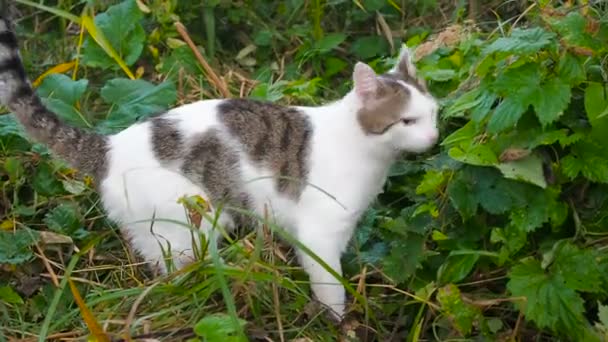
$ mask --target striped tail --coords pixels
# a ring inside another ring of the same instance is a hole
[[[48,146],[54,154],[63,159],[75,168],[101,180],[106,170],[106,157],[108,149],[108,139],[104,136],[65,124],[52,112],[44,106],[39,96],[35,93],[26,73],[20,57],[18,42],[9,17],[10,8],[9,1],[0,1],[0,104],[9,108],[25,128],[27,134],[37,141]]]

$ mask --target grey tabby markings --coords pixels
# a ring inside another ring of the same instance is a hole
[[[220,121],[226,126],[232,135],[238,139],[251,159],[255,162],[270,168],[274,173],[277,191],[284,193],[294,200],[298,200],[305,186],[308,173],[308,161],[312,132],[312,127],[306,116],[297,109],[265,102],[245,99],[231,99],[222,102],[218,107]]]
[[[21,123],[29,135],[37,141],[46,145],[57,155],[69,163],[75,168],[93,176],[99,181],[104,177],[107,171],[106,157],[108,149],[107,137],[63,124],[55,114],[47,109],[32,88],[28,79],[19,54],[17,38],[12,30],[12,25],[8,17],[11,6],[0,0],[0,57],[0,104],[7,106]]]
[[[375,98],[367,105],[358,111],[357,116],[360,126],[366,134],[382,134],[388,130],[391,126],[399,122],[401,114],[411,96],[410,91],[392,79],[378,77],[378,86]]]
[[[204,188],[209,196],[211,201],[216,207],[224,205],[233,206],[240,209],[249,209],[250,202],[248,196],[239,190],[243,188],[242,177],[240,171],[240,163],[238,151],[228,144],[217,129],[211,129],[197,137],[188,152],[183,161],[181,169],[187,177]],[[236,226],[248,225],[251,221],[237,213],[232,213]]]
[[[151,135],[151,142],[156,158],[164,162],[176,161],[182,158],[185,141],[184,137],[178,129],[176,121],[160,116],[151,119],[150,122],[152,134]]]

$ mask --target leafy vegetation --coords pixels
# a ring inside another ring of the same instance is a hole
[[[310,295],[305,276],[297,266],[292,252],[268,235],[250,233],[224,245],[220,253],[226,264],[204,260],[183,271],[160,279],[151,277],[124,243],[115,227],[105,219],[90,179],[79,177],[76,171],[51,158],[45,147],[31,144],[10,114],[0,115],[0,266],[0,337],[19,339],[62,339],[88,335],[106,341],[104,332],[124,338],[143,334],[162,339],[213,341],[242,341],[244,330],[250,339],[333,341],[338,335],[355,340],[547,340],[602,341],[608,338],[608,111],[608,9],[603,2],[531,2],[516,11],[499,5],[491,22],[481,8],[494,3],[476,2],[470,7],[439,1],[263,1],[241,2],[207,1],[202,5],[171,0],[91,2],[70,0],[37,2],[18,0],[23,17],[18,26],[25,62],[46,104],[72,124],[109,133],[177,104],[222,95],[222,86],[232,94],[286,103],[317,104],[347,92],[352,64],[360,58],[381,72],[388,68],[403,41],[416,48],[416,64],[442,105],[442,143],[428,155],[400,160],[393,168],[385,191],[365,216],[343,260],[346,279],[365,300],[351,299],[353,316],[339,328],[309,307]],[[184,22],[197,46],[195,54],[175,22]]]

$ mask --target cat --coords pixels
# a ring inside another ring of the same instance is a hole
[[[428,90],[424,80],[418,76],[408,47],[404,45],[394,66],[385,74],[378,74],[367,64],[357,61],[352,72],[353,86],[344,97],[317,107],[287,106],[249,99],[208,99],[180,106],[137,123],[113,135],[104,135],[70,126],[45,107],[33,88],[21,61],[17,38],[5,10],[0,11],[0,51],[0,104],[9,108],[33,139],[48,146],[55,156],[94,178],[107,216],[116,223],[139,255],[162,274],[168,273],[163,251],[170,250],[170,260],[177,270],[194,261],[193,242],[199,243],[199,235],[174,222],[188,222],[189,216],[179,200],[185,196],[199,196],[208,201],[219,225],[229,229],[240,226],[254,227],[258,221],[238,210],[217,208],[221,202],[225,207],[244,208],[261,216],[268,210],[273,220],[319,257],[338,274],[342,275],[340,259],[362,214],[381,191],[391,165],[401,153],[422,153],[433,147],[439,138],[437,123],[438,103]],[[345,313],[345,290],[338,280],[308,254],[297,248],[299,262],[309,276],[313,295],[321,303],[330,308],[334,318],[341,319]],[[215,243],[218,237],[212,234],[213,224],[202,219],[199,229]]]

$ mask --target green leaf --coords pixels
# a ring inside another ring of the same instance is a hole
[[[0,264],[4,263],[14,265],[18,265],[28,261],[33,258],[33,253],[30,247],[39,241],[39,235],[36,231],[28,229],[19,229],[13,232],[0,231]]]
[[[61,119],[72,125],[83,127],[89,126],[88,122],[76,107],[77,103],[85,92],[89,82],[85,79],[76,81],[65,75],[61,74],[51,74],[44,78],[37,91],[43,99],[43,103],[53,112],[57,114]]]
[[[24,304],[23,300],[19,295],[18,293],[13,290],[10,286],[0,286],[0,301],[2,301],[9,304]]]
[[[141,55],[146,37],[145,32],[140,22],[143,16],[137,5],[135,0],[127,0],[109,7],[106,12],[96,15],[94,20],[95,24],[102,32],[112,46],[128,66],[133,65]],[[87,65],[95,67],[119,69],[119,65],[90,37],[88,35],[84,42],[82,52],[83,52],[82,61]]]
[[[479,259],[479,254],[473,253],[472,254],[456,255],[452,255],[448,256],[447,260],[442,264],[438,270],[437,278],[442,283],[457,283],[466,277],[471,271]]]
[[[455,327],[465,336],[471,332],[474,322],[482,317],[480,310],[475,306],[465,303],[462,298],[460,291],[455,285],[450,284],[438,289],[437,300],[441,306],[441,310],[450,317]]]
[[[603,183],[608,183],[608,160],[605,153],[606,149],[594,141],[589,139],[585,139],[578,142],[571,147],[571,154],[564,157],[561,161],[561,168],[563,173],[572,180],[582,173],[583,176],[592,181]]]
[[[433,66],[426,66],[418,70],[418,72],[422,78],[440,82],[444,82],[453,79],[457,76],[456,71],[451,69],[440,69]]]
[[[592,126],[595,126],[602,122],[608,121],[608,105],[608,98],[606,95],[606,89],[603,84],[595,82],[590,82],[585,90],[584,103],[588,119]]]
[[[589,33],[588,28],[589,20],[579,11],[571,11],[564,17],[560,18],[557,16],[550,19],[549,22],[554,30],[563,37],[563,40],[570,45],[589,48],[594,51],[596,51],[600,49],[602,45],[601,41],[597,40]]]
[[[588,248],[582,249],[569,242],[560,244],[555,254],[555,258],[551,266],[551,272],[560,275],[564,280],[567,287],[575,290],[587,292],[600,292],[604,290],[602,285],[601,270],[598,265],[594,251]]]
[[[511,224],[524,232],[530,232],[540,227],[545,223],[551,220],[555,226],[562,225],[564,218],[564,210],[567,215],[567,206],[562,202],[558,200],[559,192],[555,189],[549,188],[543,191],[529,191],[525,199],[525,204],[517,207],[512,210],[510,214]]]
[[[182,69],[184,73],[190,76],[195,76],[202,75],[203,71],[194,54],[190,48],[185,44],[174,49],[172,49],[169,55],[161,59],[162,62],[160,68],[160,72],[166,75],[172,79],[178,79],[180,69]]]
[[[465,181],[459,178],[457,178],[449,183],[447,188],[450,199],[453,205],[463,218],[467,219],[473,216],[476,212],[478,207],[478,203],[475,197],[471,193],[473,187]]]
[[[72,234],[82,227],[83,220],[79,210],[78,206],[74,204],[62,203],[47,213],[44,219],[44,222],[50,230],[68,235]]]
[[[44,196],[51,196],[56,195],[62,193],[63,189],[61,182],[56,178],[53,170],[51,166],[45,162],[41,162],[37,167],[34,175],[32,180],[32,184],[35,190],[40,194]]]
[[[107,120],[101,124],[102,129],[107,130],[114,130],[123,128],[128,126],[140,119],[163,112],[168,108],[176,101],[177,95],[175,85],[171,82],[166,81],[157,85],[151,83],[141,79],[133,80],[122,78],[109,80],[101,90],[101,96],[107,102],[114,105],[114,109],[110,113]]]
[[[448,155],[455,160],[459,161],[466,164],[481,166],[490,166],[498,163],[498,159],[495,154],[490,148],[485,145],[475,144],[463,144],[463,145],[456,147],[451,148],[448,152]]]
[[[348,65],[348,63],[343,60],[339,58],[333,57],[327,57],[324,61],[324,77],[327,78],[336,74],[345,69]]]
[[[492,43],[483,49],[482,54],[489,54],[497,52],[512,53],[522,55],[527,55],[535,53],[553,44],[556,37],[554,33],[547,31],[540,27],[535,27],[526,29],[515,28],[509,37],[502,37],[497,39]]]
[[[600,323],[606,328],[608,328],[608,305],[600,305],[602,304],[598,305],[598,318]]]
[[[198,336],[203,338],[207,342],[230,342],[245,341],[245,340],[238,338],[236,334],[248,323],[244,320],[238,318],[239,327],[235,327],[231,316],[223,313],[218,313],[216,314],[208,315],[198,321],[194,327],[194,331]]]
[[[416,189],[416,193],[419,194],[429,195],[430,194],[437,193],[446,179],[448,175],[442,171],[432,170],[428,170],[425,174],[421,182]]]
[[[0,116],[0,137],[17,136],[24,138],[27,136],[24,130],[22,125],[16,119],[13,114],[5,114]]]
[[[517,160],[503,163],[496,165],[496,166],[506,178],[527,182],[538,186],[545,189],[547,185],[542,166],[542,161],[536,154],[532,154],[524,158]]]
[[[390,253],[383,260],[384,272],[398,284],[405,282],[409,279],[416,273],[417,269],[421,267],[421,263],[424,259],[425,243],[426,241],[425,236],[414,233],[408,233],[406,238],[402,238],[398,239],[392,243]]]
[[[558,69],[559,78],[565,80],[572,85],[577,85],[582,82],[586,79],[586,72],[583,65],[577,57],[567,51],[559,60]]]
[[[367,36],[356,39],[351,46],[350,51],[357,57],[361,59],[369,59],[386,53],[389,47],[387,41],[383,37],[379,36]]]
[[[481,93],[480,89],[474,89],[464,94],[459,97],[449,106],[442,111],[442,118],[460,117],[464,115],[464,112],[473,108],[479,105],[482,100],[480,93]]]
[[[542,125],[545,126],[557,120],[570,103],[571,95],[570,86],[562,81],[558,78],[551,78],[539,87],[537,92],[533,97],[531,103],[534,107],[537,116]]]
[[[528,259],[510,269],[507,289],[515,296],[523,296],[528,300],[517,302],[528,320],[534,321],[541,328],[550,328],[555,331],[563,333],[573,338],[584,335],[586,321],[583,315],[584,311],[583,300],[574,290],[566,286],[565,279],[559,274],[545,272],[538,261],[533,259]]]
[[[509,128],[513,128],[519,120],[525,111],[527,107],[522,101],[522,99],[515,96],[504,99],[500,104],[499,104],[492,115],[487,127],[490,133],[497,133]]]
[[[25,170],[22,163],[20,159],[12,157],[8,157],[4,162],[4,169],[8,175],[11,183],[16,183],[24,174]]]
[[[332,50],[340,45],[348,37],[342,33],[333,33],[325,36],[315,43],[316,49],[321,53],[326,53]]]

